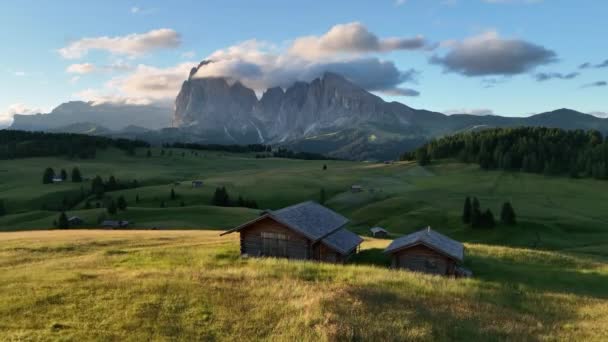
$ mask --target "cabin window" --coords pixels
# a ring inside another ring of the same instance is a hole
[[[288,239],[287,235],[278,233],[262,232],[261,234],[262,240],[263,250],[263,255],[268,256],[287,257],[287,243]]]

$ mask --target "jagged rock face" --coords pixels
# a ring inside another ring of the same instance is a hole
[[[411,109],[404,105],[397,107],[388,104],[378,97],[368,92],[336,74],[327,73],[309,83],[298,81],[284,91],[277,87],[268,89],[258,102],[253,91],[238,83],[230,86],[224,78],[192,78],[196,72],[194,69],[189,80],[185,82],[176,100],[175,122],[178,126],[187,127],[193,126],[205,130],[225,130],[227,135],[233,135],[234,131],[244,134],[248,131],[254,131],[258,134],[259,142],[280,142],[318,134],[329,130],[355,127],[363,123],[374,123],[408,125],[406,115]]]

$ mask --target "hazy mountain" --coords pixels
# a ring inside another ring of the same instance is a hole
[[[86,124],[90,126],[99,126],[109,130],[116,131],[120,130],[128,126],[133,125],[149,129],[158,129],[170,126],[172,118],[171,108],[153,105],[131,105],[113,104],[109,103],[96,105],[90,103],[78,101],[62,103],[48,114],[24,115],[15,115],[11,129],[32,130],[60,130],[63,126],[70,130],[75,128],[70,125],[79,124]]]
[[[296,150],[324,153],[340,157],[364,159],[393,158],[401,152],[414,148],[431,138],[458,132],[495,127],[542,126],[566,129],[595,129],[608,133],[608,120],[565,109],[524,118],[520,117],[480,116],[463,114],[447,115],[435,112],[414,109],[397,102],[386,102],[337,74],[327,73],[311,82],[296,82],[285,90],[277,87],[266,90],[258,101],[255,93],[238,82],[232,83],[222,78],[190,78],[185,82],[176,100],[175,121],[190,141],[194,135],[204,142],[235,143],[272,143],[284,145]],[[196,74],[195,67],[190,75]]]

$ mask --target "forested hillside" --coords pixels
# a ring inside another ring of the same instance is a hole
[[[608,179],[608,140],[599,131],[592,131],[574,130],[570,131],[551,128],[527,127],[507,128],[491,129],[475,132],[463,133],[434,140],[412,152],[403,154],[402,159],[416,159],[422,164],[427,164],[434,159],[455,159],[468,163],[477,163],[484,169],[516,170],[533,173],[542,173],[550,175],[569,175],[573,177],[592,177],[598,179]]]

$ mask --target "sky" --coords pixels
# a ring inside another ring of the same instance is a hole
[[[511,116],[524,116],[561,108],[570,108],[599,116],[608,116],[608,27],[605,23],[608,6],[607,0],[444,0],[304,1],[254,0],[142,1],[117,0],[79,1],[7,0],[0,3],[0,41],[3,46],[0,56],[0,126],[10,124],[14,113],[27,114],[49,111],[61,103],[72,100],[137,104],[172,103],[192,67],[204,60],[214,61],[198,70],[194,77],[221,76],[241,81],[261,95],[266,88],[276,86],[286,87],[296,81],[309,81],[327,71],[337,72],[388,101],[399,101],[411,107],[449,113],[493,114]]]

